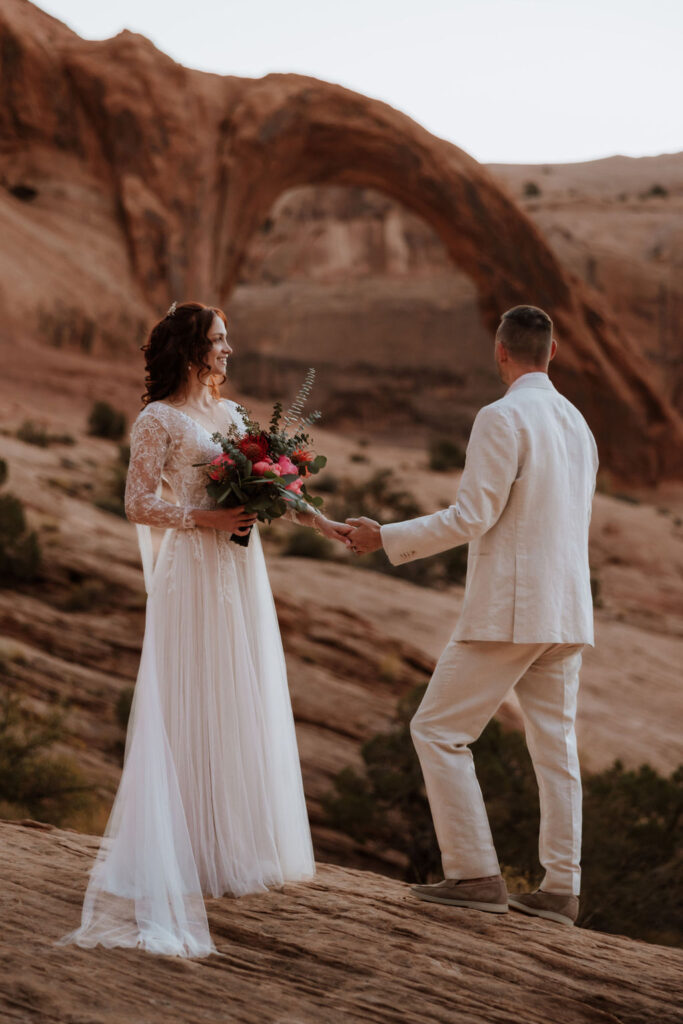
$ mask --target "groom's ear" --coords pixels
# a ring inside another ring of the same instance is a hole
[[[549,354],[549,363],[555,357],[558,347],[557,341],[554,336],[551,341],[551,346]]]

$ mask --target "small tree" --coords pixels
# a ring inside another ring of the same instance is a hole
[[[10,585],[16,582],[32,582],[38,575],[41,564],[41,552],[37,534],[28,529],[22,502],[12,494],[4,493],[0,495],[0,585]],[[8,473],[6,460],[0,460],[0,485],[6,481]]]
[[[112,440],[120,440],[125,434],[127,425],[125,414],[114,409],[107,401],[94,401],[88,420],[88,434]]]
[[[41,722],[34,722],[15,696],[5,691],[0,697],[0,802],[3,816],[20,817],[27,816],[59,825],[73,813],[85,810],[90,805],[92,791],[73,762],[67,758],[46,755],[45,751],[63,736],[62,718],[57,712]]]
[[[465,464],[465,451],[462,446],[447,438],[435,438],[429,443],[429,468],[434,471],[442,472],[457,468],[463,468]]]

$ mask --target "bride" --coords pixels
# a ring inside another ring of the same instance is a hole
[[[241,509],[218,509],[206,493],[205,463],[222,452],[210,435],[243,423],[235,403],[218,395],[231,351],[223,311],[197,303],[174,304],[143,345],[147,369],[144,405],[131,428],[131,453],[125,493],[125,514],[136,524],[148,596],[144,640],[127,733],[124,765],[118,791],[85,895],[80,928],[59,940],[85,946],[134,946],[159,954],[200,957],[216,951],[209,932],[203,896],[241,895],[313,877],[315,869],[281,639],[255,518]],[[341,542],[350,529],[319,514],[288,511],[287,517]],[[167,528],[154,565],[151,526]],[[173,489],[177,505],[160,497],[162,477]],[[252,531],[247,548],[234,543],[229,536]]]

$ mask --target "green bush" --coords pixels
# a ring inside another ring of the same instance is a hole
[[[124,414],[116,410],[106,401],[94,401],[88,420],[88,433],[94,436],[114,440],[120,440],[125,434],[127,425],[126,418]]]
[[[334,548],[333,543],[312,529],[298,529],[290,534],[287,544],[283,551],[284,556],[304,557],[322,559],[331,558]]]
[[[130,444],[119,444],[117,459],[113,463],[109,479],[107,492],[95,499],[94,503],[98,508],[121,517],[125,519],[125,508],[124,503],[127,474],[130,455]]]
[[[356,482],[345,479],[341,480],[330,505],[332,518],[342,522],[351,517],[366,516],[381,523],[410,519],[421,514],[421,508],[410,493],[402,489],[391,470],[385,469],[376,472],[365,480]],[[467,546],[460,546],[443,553],[397,566],[391,564],[382,550],[354,558],[351,564],[397,577],[422,586],[441,587],[456,583],[463,583],[466,575],[467,555]]]
[[[45,428],[35,424],[29,420],[25,420],[18,429],[16,436],[20,441],[42,447],[47,447],[49,444],[49,437]]]
[[[127,729],[134,692],[134,687],[126,687],[120,693],[117,699],[115,709],[116,719],[122,730]]]
[[[329,472],[326,472],[315,479],[315,493],[336,493],[340,487],[340,482],[338,478]]]
[[[55,713],[43,722],[35,722],[15,696],[5,692],[0,696],[0,801],[2,816],[17,818],[28,817],[60,825],[74,813],[88,809],[92,799],[92,787],[87,784],[75,764],[67,758],[47,755],[45,751],[62,738],[63,732],[61,715]]]
[[[104,583],[98,579],[86,579],[82,581],[75,582],[61,604],[63,610],[73,612],[96,610],[97,606],[106,595],[106,589]]]
[[[683,766],[666,778],[647,766],[628,772],[618,760],[609,770],[584,776],[581,925],[587,927],[670,945],[683,945],[683,895],[679,882],[683,868]],[[442,877],[441,861],[419,763],[408,726],[426,688],[418,687],[399,703],[396,727],[371,739],[362,746],[363,773],[347,768],[335,776],[332,789],[322,800],[327,824],[361,841],[403,853],[407,860],[406,880],[429,881]],[[538,793],[532,765],[522,733],[504,730],[494,719],[471,748],[501,864],[507,877],[514,876],[533,889],[542,879],[537,850],[539,818]]]
[[[12,494],[0,494],[0,585],[10,585],[16,582],[31,582],[38,576],[42,561],[39,541],[36,532],[28,530],[22,502]]]
[[[7,463],[5,459],[0,458],[0,486],[6,482],[8,474],[8,467]]]
[[[590,575],[590,583],[592,599],[594,608],[598,609],[603,607],[603,601],[601,595],[601,586],[599,578],[594,575]]]
[[[341,481],[332,504],[334,518],[341,521],[350,516],[365,516],[380,521],[395,520],[412,518],[420,514],[421,509],[411,494],[397,485],[394,474],[388,469],[379,470],[364,480],[356,482],[346,479]]]
[[[463,468],[465,464],[465,450],[458,444],[447,438],[438,438],[431,441],[429,447],[429,469],[441,472],[456,468]]]
[[[50,434],[45,427],[35,424],[30,420],[26,420],[18,429],[16,433],[17,438],[23,442],[42,447],[46,447],[53,443],[74,445],[76,440],[69,434]]]

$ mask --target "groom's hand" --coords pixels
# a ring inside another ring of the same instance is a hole
[[[366,554],[380,549],[382,545],[380,524],[366,516],[358,518],[350,518],[346,520],[347,525],[354,527],[354,531],[347,540],[348,544],[356,554]]]

